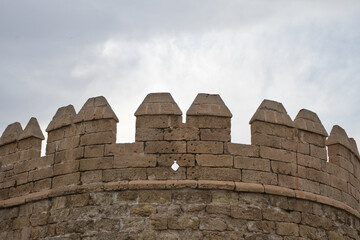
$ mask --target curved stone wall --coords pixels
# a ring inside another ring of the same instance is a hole
[[[50,239],[54,238],[83,239],[139,238],[152,239],[359,239],[360,161],[355,141],[339,126],[334,126],[329,136],[315,113],[302,109],[293,122],[282,104],[268,100],[264,100],[250,121],[251,127],[251,145],[231,143],[231,113],[219,95],[199,94],[187,112],[186,123],[182,123],[182,113],[169,93],[148,94],[136,112],[136,143],[116,143],[116,125],[119,120],[104,97],[90,98],[77,114],[71,105],[59,109],[47,128],[48,134],[45,157],[40,156],[41,143],[44,137],[35,118],[31,119],[23,131],[19,123],[9,124],[0,139],[0,237],[7,239]],[[181,167],[176,171],[170,169],[175,160]]]

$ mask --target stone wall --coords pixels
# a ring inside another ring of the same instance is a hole
[[[302,109],[293,122],[281,103],[264,100],[250,121],[251,127],[251,145],[231,143],[231,113],[219,95],[199,94],[187,112],[186,123],[182,123],[182,113],[169,93],[155,93],[147,96],[136,112],[136,141],[132,143],[116,143],[116,125],[119,120],[104,97],[90,98],[77,114],[71,105],[59,108],[46,130],[48,134],[45,157],[40,157],[41,143],[44,138],[36,119],[32,118],[24,130],[19,123],[9,124],[0,139],[0,239],[132,239],[360,239],[360,169],[359,154],[354,140],[339,126],[334,126],[329,136],[315,113]],[[170,169],[175,160],[181,166],[177,171]]]

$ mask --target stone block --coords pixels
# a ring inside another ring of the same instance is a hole
[[[10,188],[8,197],[10,198],[21,196],[24,196],[32,192],[33,190],[33,183],[28,183],[26,184],[25,184]]]
[[[64,163],[54,164],[53,170],[54,176],[58,175],[62,175],[79,171],[79,161],[69,161]]]
[[[100,157],[104,156],[104,152],[105,146],[103,145],[92,145],[90,146],[85,146],[84,151],[84,157],[87,158],[96,157]]]
[[[14,230],[19,229],[21,229],[29,226],[29,217],[27,216],[23,216],[25,217],[19,217],[15,219],[14,220],[12,225],[12,229]]]
[[[32,226],[38,226],[45,225],[47,224],[48,216],[49,216],[47,212],[41,212],[43,213],[32,214],[29,220],[30,220],[31,227]]]
[[[198,229],[199,225],[199,221],[198,217],[186,215],[178,217],[169,216],[168,219],[168,228],[171,229],[177,230],[194,229]]]
[[[264,146],[260,146],[260,157],[268,159],[286,162],[296,163],[296,153],[294,152],[289,151],[280,149],[272,148]]]
[[[224,152],[227,154],[243,156],[254,157],[259,157],[259,148],[258,146],[242,144],[232,143],[225,143],[224,146]]]
[[[143,204],[145,205],[135,205],[130,207],[130,216],[135,217],[148,217],[152,216],[156,214],[156,206],[154,205],[149,205]]]
[[[82,158],[84,157],[84,148],[81,147],[81,148],[70,149],[58,152],[55,153],[55,160],[54,158],[55,163],[58,163],[70,161]]]
[[[166,230],[167,228],[168,223],[167,222],[167,217],[165,216],[153,216],[151,217],[150,218],[150,223],[153,229],[156,230]]]
[[[84,184],[86,184],[100,182],[102,181],[102,170],[97,170],[93,171],[89,171],[83,172],[81,174],[81,182]]]
[[[294,137],[294,129],[290,127],[283,125],[275,124],[267,122],[257,121],[256,121],[251,124],[251,134],[259,133],[262,134],[276,136],[282,137],[290,139]]]
[[[230,206],[228,205],[207,205],[206,208],[206,212],[210,214],[221,215],[225,215],[230,216]]]
[[[228,181],[241,181],[241,170],[239,169],[227,168],[221,168],[201,167],[189,167],[187,170],[187,179],[196,179],[194,180],[203,179],[209,180]]]
[[[127,180],[143,180],[147,179],[146,168],[127,168],[125,169],[108,169],[103,171],[103,181],[106,182],[116,181]]]
[[[264,184],[277,185],[278,182],[277,178],[277,174],[273,173],[260,171],[250,170],[242,170],[242,180],[243,182],[258,183]]]
[[[197,128],[191,127],[187,127],[183,126],[179,128],[170,128],[164,129],[164,140],[176,141],[187,140],[185,141],[194,140],[200,140],[199,135],[199,129]]]
[[[113,157],[101,157],[99,158],[95,158],[81,159],[80,162],[80,171],[97,170],[101,169],[105,169],[112,168],[113,164]]]
[[[164,129],[162,128],[136,128],[136,132],[135,139],[136,142],[143,141],[159,141],[164,140]]]
[[[297,156],[297,158],[298,164],[306,167],[313,168],[319,170],[323,169],[322,168],[322,160],[318,158],[311,156],[298,153]]]
[[[268,159],[254,158],[240,156],[236,156],[235,158],[234,156],[234,167],[237,168],[254,170],[265,171],[270,171],[270,162]]]
[[[297,189],[314,193],[319,194],[320,192],[320,184],[317,182],[311,181],[306,179],[294,177],[293,176],[283,175],[279,174],[278,176],[279,186],[286,187],[294,189]]]
[[[231,205],[231,217],[240,219],[251,220],[261,220],[262,218],[262,213],[261,208],[254,207],[250,206],[243,206]]]
[[[200,129],[200,140],[205,141],[221,141],[228,142],[231,140],[230,129]],[[196,140],[198,139],[193,139]]]
[[[139,191],[139,203],[159,203],[157,204],[170,203],[171,201],[171,190],[141,190],[143,191]]]
[[[228,205],[233,204],[238,204],[239,198],[239,194],[236,192],[222,190],[212,191],[212,197],[211,199],[213,204],[220,205],[224,205],[224,204]]]
[[[226,117],[206,116],[187,116],[186,119],[186,123],[188,127],[191,127],[213,129],[219,128],[224,129],[230,129],[231,125],[231,118]]]
[[[223,142],[207,141],[188,141],[187,144],[187,152],[190,153],[203,153],[218,154],[222,154],[223,152]]]
[[[309,143],[320,147],[325,147],[325,137],[321,135],[308,132],[304,131],[299,131],[298,137],[301,142]]]
[[[105,147],[105,156],[112,155],[132,154],[135,153],[143,153],[144,151],[144,143],[142,142],[136,142],[134,143],[129,143],[111,144],[106,144]]]
[[[320,185],[320,194],[324,196],[326,196],[339,201],[342,201],[342,195],[341,191],[337,189],[327,185],[321,184]]]
[[[155,142],[146,142],[145,147],[145,153],[186,153],[186,142],[184,141],[157,141]]]
[[[89,204],[89,194],[87,193],[83,193],[85,194],[78,194],[66,196],[66,207],[70,208],[73,207],[80,207],[85,206]]]
[[[314,169],[310,168],[303,167],[299,166],[298,169],[298,173],[300,177],[304,178],[317,182],[323,183],[327,185],[330,185],[330,176],[328,173]]]
[[[296,176],[297,174],[297,165],[293,163],[282,162],[278,161],[271,161],[271,168],[272,172],[281,174],[288,175]]]
[[[75,148],[79,146],[80,138],[79,136],[75,136],[71,137],[65,138],[57,142],[53,142],[58,144],[57,145],[56,151],[60,151],[64,150],[71,149]]]
[[[313,156],[317,158],[321,159],[325,161],[327,160],[327,152],[325,147],[319,147],[315,145],[310,144],[310,152],[311,156]]]
[[[53,175],[53,168],[51,167],[46,167],[48,168],[44,168],[30,171],[29,173],[28,180],[30,181],[34,181],[50,177],[54,176]]]
[[[339,155],[336,156],[334,155],[330,156],[329,157],[329,162],[341,167],[342,168],[348,171],[348,172],[353,174],[354,172],[354,167],[352,163],[347,159]]]
[[[75,172],[77,173],[73,173],[64,175],[57,176],[53,178],[52,188],[54,188],[69,185],[78,185],[80,182],[80,174],[79,172]]]
[[[116,121],[113,119],[98,119],[100,120],[91,121],[87,121],[82,123],[85,133],[106,132],[108,131],[112,132],[116,132]]]
[[[144,115],[142,116],[137,116],[136,121],[136,129],[141,128],[163,128],[176,127],[180,127],[182,123],[182,117],[179,115],[147,115],[149,116]]]
[[[177,164],[181,167],[195,166],[195,155],[191,154],[160,154],[157,160],[157,162],[158,166],[162,166],[169,167],[175,162],[173,161],[177,161]]]
[[[114,162],[113,167],[116,168],[140,167],[155,167],[157,162],[157,155],[153,154],[134,153],[136,154],[130,154],[116,155],[114,158]]]
[[[85,134],[86,135],[81,136],[80,141],[80,146],[89,145],[104,144],[115,143],[116,139],[116,134],[113,132],[110,131],[106,132],[101,132]]]
[[[227,224],[225,220],[219,217],[200,217],[200,222],[199,229],[202,230],[221,231],[225,231],[227,228]]]
[[[34,192],[38,192],[43,190],[47,190],[51,188],[51,184],[52,180],[51,178],[48,178],[44,179],[34,182],[33,189]]]
[[[175,203],[186,204],[206,204],[211,202],[212,196],[210,191],[206,190],[200,190],[186,189],[183,189],[179,190],[173,190],[173,202]]]
[[[263,208],[262,211],[262,215],[264,220],[274,221],[283,222],[296,223],[300,223],[301,221],[301,216],[300,212],[294,211],[290,211],[280,210],[276,208]]]
[[[277,136],[266,135],[266,134],[255,133],[251,135],[251,145],[260,146],[266,146],[274,148],[282,148],[282,143],[281,145],[282,138],[281,138]]]
[[[186,168],[180,167],[177,171],[173,171],[170,167],[157,167],[153,168],[148,168],[146,169],[147,175],[149,180],[169,180],[169,179],[173,180],[186,179]]]
[[[232,167],[233,165],[233,156],[231,155],[220,155],[202,154],[197,154],[196,157],[196,161],[199,166],[212,167]]]
[[[299,236],[299,228],[298,224],[293,223],[279,222],[276,225],[276,233],[283,236]]]
[[[60,140],[64,138],[64,128],[58,128],[60,129],[56,129],[48,132],[47,143],[49,143]]]
[[[138,192],[136,191],[129,190],[127,191],[122,191],[117,193],[116,198],[116,203],[133,203],[137,202],[138,196]]]

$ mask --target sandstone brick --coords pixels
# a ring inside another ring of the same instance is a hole
[[[170,179],[175,180],[182,179],[186,179],[186,168],[180,167],[177,171],[173,171],[170,167],[157,167],[155,168],[148,168],[146,169],[147,175],[149,180],[168,180]]]
[[[206,116],[187,116],[186,118],[186,122],[187,126],[192,127],[202,128],[206,128],[217,129],[215,128],[229,129],[231,125],[231,118],[224,117]]]
[[[187,152],[190,153],[203,153],[218,154],[222,154],[223,152],[223,144],[222,142],[208,141],[188,141],[187,144]]]
[[[352,163],[347,159],[341,156],[329,156],[329,162],[341,167],[351,173],[355,172],[354,171],[354,167]]]
[[[195,155],[191,154],[160,154],[157,160],[157,162],[158,166],[162,166],[169,167],[175,162],[173,161],[177,161],[177,164],[182,167],[195,166]]]
[[[47,223],[48,217],[48,213],[46,212],[41,212],[43,213],[32,214],[29,220],[30,220],[31,226],[35,226],[46,225]]]
[[[197,154],[196,157],[196,161],[199,166],[216,167],[232,167],[233,165],[233,156],[229,155],[220,155],[202,154]]]
[[[254,157],[259,157],[259,147],[257,146],[243,144],[231,143],[225,143],[224,146],[225,147],[224,152],[227,154],[243,156]]]
[[[212,203],[215,204],[223,205],[226,204],[228,205],[233,204],[237,204],[239,200],[239,194],[236,192],[222,190],[218,191],[220,190],[212,192]]]
[[[199,229],[202,230],[221,231],[223,231],[227,229],[227,225],[225,220],[221,218],[217,217],[202,217],[200,218],[200,222]]]
[[[80,182],[80,173],[78,172],[74,173],[72,173],[70,174],[57,176],[53,178],[53,180],[52,187],[54,188],[69,185],[78,185]]]
[[[310,144],[306,143],[298,142],[297,145],[297,152],[302,154],[309,155],[310,155]]]
[[[167,217],[163,216],[153,216],[151,217],[150,218],[150,223],[152,227],[156,230],[166,230],[167,228]]]
[[[149,154],[137,153],[135,154],[128,154],[118,155],[114,157],[114,162],[113,167],[116,168],[140,167],[155,167],[157,162],[157,156],[154,154]]]
[[[317,228],[321,227],[322,228],[328,230],[332,225],[331,219],[325,217],[321,217],[313,214],[306,213],[302,213],[301,216],[301,223],[307,225]]]
[[[14,219],[12,227],[13,230],[25,228],[25,227],[29,226],[29,217],[25,216],[23,217],[19,217],[15,219]]]
[[[152,216],[156,214],[156,206],[154,205],[135,205],[130,207],[130,216],[137,217],[147,217]]]
[[[205,141],[221,141],[228,142],[231,140],[230,129],[200,129],[200,140]]]
[[[273,148],[282,148],[281,139],[280,137],[276,136],[267,135],[265,134],[255,133],[251,135],[251,145],[264,146],[272,147]]]
[[[9,188],[5,188],[7,189],[0,189],[0,200],[4,200],[8,198],[9,196]]]
[[[331,175],[335,175],[339,178],[345,180],[343,181],[348,181],[349,179],[349,172],[346,170],[342,168],[337,165],[330,162],[327,162],[323,161],[322,164],[322,169],[324,172],[328,172]]]
[[[85,133],[104,132],[109,131],[116,132],[116,121],[113,119],[101,119],[99,120],[82,122]]]
[[[53,171],[54,176],[59,175],[61,175],[75,172],[79,170],[79,161],[71,161],[67,162],[58,164],[54,164]]]
[[[276,233],[283,236],[299,236],[299,226],[297,224],[291,223],[282,222],[278,222],[276,225]]]
[[[115,200],[114,195],[116,195],[112,192],[100,192],[94,193],[90,193],[90,196],[89,205],[105,206],[102,208],[107,209],[107,207],[113,204],[114,204]],[[114,207],[113,209],[115,210]]]
[[[300,167],[299,165],[298,169],[298,173],[300,177],[304,178],[317,182],[323,183],[329,185],[330,185],[330,178],[329,174],[322,171],[320,171],[310,168]]]
[[[280,161],[287,162],[295,163],[296,161],[296,153],[285,150],[272,148],[264,146],[260,146],[260,156],[263,158]]]
[[[22,139],[18,142],[18,150],[22,151],[25,150],[30,149],[34,149],[41,150],[41,147],[42,139],[37,138],[33,137],[28,137],[30,138]]]
[[[227,215],[230,216],[230,206],[228,205],[207,205],[206,208],[206,212],[210,214],[214,214],[219,215],[219,214],[223,215]]]
[[[275,173],[277,173],[287,175],[291,175],[296,176],[297,172],[297,166],[296,164],[283,162],[277,161],[271,161],[271,170]]]
[[[85,193],[86,194],[79,194],[66,196],[66,207],[78,207],[85,206],[89,204],[89,194]]]
[[[299,178],[291,176],[283,175],[279,174],[278,177],[279,182],[279,186],[292,188],[293,189],[297,189],[314,193],[320,193],[320,186],[318,182],[311,181],[306,179]]]
[[[256,121],[251,124],[251,134],[259,133],[263,134],[276,136],[288,138],[293,138],[294,133],[294,129],[283,125],[273,124],[268,122]]]
[[[229,181],[241,181],[241,170],[239,169],[227,168],[221,168],[201,167],[191,167],[187,169],[187,179],[203,179],[210,180]]]
[[[24,184],[28,182],[29,178],[28,173],[26,172],[19,174],[13,175],[13,172],[11,171],[6,173],[8,173],[9,174],[5,174],[3,186],[4,188],[7,187]]]
[[[136,142],[132,143],[108,144],[105,145],[105,155],[119,155],[126,154],[143,153],[144,151],[144,143],[142,142]]]
[[[139,203],[170,203],[171,201],[171,190],[143,190],[139,192]]]
[[[157,141],[155,142],[146,142],[145,147],[145,153],[186,153],[186,142],[184,141]]]
[[[296,223],[300,223],[301,219],[301,215],[299,212],[293,211],[288,212],[288,211],[283,210],[279,210],[275,208],[263,208],[262,211],[263,219],[273,221],[285,222]]]
[[[60,129],[56,129],[48,132],[47,142],[50,143],[55,141],[60,140],[64,138],[64,128],[58,128]]]
[[[300,141],[312,144],[320,147],[324,147],[325,145],[325,137],[321,136],[322,135],[312,133],[305,131],[299,131],[299,137]]]
[[[270,161],[266,159],[256,158],[252,158],[240,156],[236,156],[235,158],[234,156],[234,167],[237,168],[255,170],[266,171],[270,171]]]
[[[24,150],[19,152],[19,159],[17,160],[22,161],[29,160],[31,159],[40,157],[41,153],[40,149],[30,149],[28,150]]]
[[[100,157],[104,156],[104,149],[105,149],[104,145],[92,145],[90,146],[85,146],[84,152],[84,156],[85,158],[94,157]]]
[[[163,128],[176,127],[180,127],[182,123],[182,117],[179,115],[147,115],[149,116],[144,115],[142,116],[137,116],[136,119],[136,128]]]
[[[179,230],[190,229],[198,229],[199,224],[199,220],[197,217],[193,216],[184,215],[184,216],[177,217],[169,216],[168,219],[168,228],[171,229]]]
[[[327,159],[327,152],[325,147],[319,147],[315,145],[312,145],[311,143],[310,148],[310,152],[311,156],[314,156],[315,157],[326,161]]]
[[[164,129],[164,140],[173,140],[171,141],[178,140],[188,140],[186,141],[193,140],[200,140],[199,135],[199,129],[192,127],[185,127],[183,126],[179,128],[170,128]]]
[[[321,184],[320,185],[320,191],[321,195],[326,196],[339,201],[342,201],[342,196],[341,191],[337,189],[327,185]]]
[[[80,145],[82,146],[87,145],[104,144],[111,143],[115,143],[116,139],[115,140],[116,136],[114,132],[108,131],[110,132],[101,132],[85,134],[86,135],[81,136],[80,141]]]
[[[173,191],[173,201],[176,203],[184,203],[188,204],[199,203],[203,204],[210,203],[211,201],[211,193],[207,190],[196,190],[182,189],[184,190],[179,190]]]
[[[106,182],[114,181],[129,180],[144,180],[147,178],[146,169],[144,168],[129,168],[125,169],[112,169],[104,170],[103,173],[103,181]]]
[[[298,152],[297,157],[297,163],[300,165],[316,169],[320,170],[322,167],[322,161],[324,161],[320,159],[312,156],[300,154]]]
[[[11,198],[20,196],[24,196],[28,194],[33,191],[33,183],[28,183],[26,184],[25,184],[10,188],[9,193],[9,197]]]
[[[340,144],[332,144],[327,146],[328,148],[328,155],[331,156],[340,156],[344,158],[349,160],[351,155],[351,151],[347,148],[344,146]]]
[[[70,149],[58,152],[55,153],[55,163],[59,163],[63,162],[72,161],[78,159],[83,158],[84,154],[84,149],[82,148],[76,148],[74,149]]]
[[[277,174],[268,172],[257,171],[251,170],[242,170],[242,180],[243,182],[258,183],[266,184],[277,185]]]
[[[135,203],[137,201],[138,197],[138,192],[136,191],[129,190],[127,191],[122,191],[117,193],[116,202],[119,203]]]
[[[330,175],[330,184],[331,186],[336,188],[342,191],[346,191],[347,187],[347,181],[339,177],[332,175]]]
[[[52,180],[51,178],[47,178],[45,179],[44,179],[34,182],[33,189],[34,192],[36,192],[49,189],[51,188],[51,184]]]
[[[135,139],[137,142],[140,141],[157,141],[164,140],[164,129],[160,128],[136,128],[136,132]]]
[[[19,173],[33,170],[37,168],[44,168],[48,166],[50,166],[54,163],[54,159],[53,156],[45,156],[43,157],[31,159],[25,161],[19,162],[14,165],[14,173],[17,174]]]
[[[102,157],[98,158],[80,159],[80,169],[81,171],[92,170],[105,169],[112,168],[113,164],[113,157]]]
[[[84,184],[99,182],[103,181],[102,180],[102,170],[97,170],[93,171],[89,171],[83,172],[81,174],[81,182]]]
[[[58,142],[57,146],[56,151],[60,151],[64,150],[71,149],[75,148],[79,146],[80,138],[79,136],[74,136],[72,137],[65,138],[63,139],[58,141],[57,144]]]
[[[260,208],[248,206],[241,206],[231,205],[231,216],[234,218],[236,218],[250,220],[261,220],[262,218],[262,212]]]

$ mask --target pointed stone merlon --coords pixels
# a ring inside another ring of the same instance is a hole
[[[102,96],[98,97],[88,99],[77,115],[74,119],[75,127],[75,131],[76,135],[80,134],[80,140],[79,142],[80,146],[93,145],[116,143],[116,125],[119,121],[116,115],[107,100]]]
[[[350,152],[355,155],[358,159],[360,159],[358,149],[355,141],[353,138],[349,138],[347,134],[344,129],[337,125],[334,125],[330,133],[330,135],[326,142],[326,144],[328,147],[330,162],[333,158],[337,156],[341,156],[350,161],[351,157]]]
[[[145,98],[141,104],[138,108],[135,113],[136,119],[136,141],[143,141],[164,140],[164,129],[169,128],[177,128],[181,126],[182,122],[182,113],[180,109],[174,100],[170,93],[149,93]]]
[[[327,154],[325,146],[326,136],[327,138],[328,134],[317,115],[317,114],[309,110],[301,109],[297,115],[294,121],[295,127],[297,130],[298,143],[298,147],[297,151],[300,153],[313,156],[319,158],[323,160],[327,160]]]
[[[18,141],[20,135],[22,134],[23,130],[21,125],[18,121],[7,126],[0,139],[0,146],[1,146],[12,143]]]
[[[187,112],[186,123],[187,127],[194,127],[199,129],[200,133],[200,140],[209,141],[222,141],[227,142],[231,140],[231,122],[232,114],[222,99],[218,94],[211,94],[199,93],[190,107]]]
[[[260,105],[255,113],[249,122],[251,126],[251,141],[253,145],[259,145],[268,146],[276,148],[280,148],[290,150],[295,150],[296,144],[294,144],[294,124],[284,107],[281,103],[274,101],[265,99]]]
[[[18,147],[20,151],[32,149],[33,151],[31,154],[31,158],[36,157],[40,157],[41,153],[41,146],[42,140],[44,140],[45,139],[38,122],[36,118],[32,117],[30,120],[22,133],[19,137],[19,143]]]

